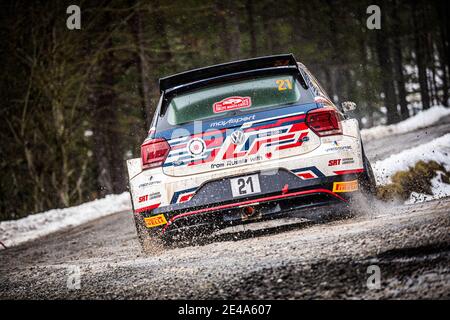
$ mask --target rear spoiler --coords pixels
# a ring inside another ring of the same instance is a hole
[[[236,61],[187,71],[159,79],[160,92],[176,87],[197,81],[204,80],[230,74],[268,68],[287,66],[299,68],[293,54],[283,54],[281,55],[276,55],[256,58]]]

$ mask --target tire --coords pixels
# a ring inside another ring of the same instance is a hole
[[[363,150],[363,164],[364,172],[361,173],[358,178],[359,187],[359,191],[351,195],[350,202],[350,207],[351,213],[354,217],[367,214],[375,210],[375,203],[374,199],[376,195],[377,190],[376,185],[376,180],[370,163]]]
[[[152,233],[152,231],[148,229],[145,225],[144,219],[140,215],[134,214],[134,218],[137,235],[138,239],[141,249],[144,254],[152,254],[150,255],[161,253],[163,252],[167,243],[161,237],[156,234]]]
[[[363,152],[363,160],[364,172],[360,178],[359,180],[360,184],[360,187],[363,193],[363,194],[372,196],[376,195],[376,180],[374,175],[373,170],[369,161],[365,154]]]

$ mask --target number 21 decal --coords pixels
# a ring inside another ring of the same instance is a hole
[[[292,88],[292,84],[291,80],[287,79],[280,79],[275,81],[278,86],[278,91],[291,90]]]

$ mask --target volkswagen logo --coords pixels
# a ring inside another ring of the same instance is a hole
[[[235,130],[231,135],[231,139],[232,143],[236,145],[244,143],[245,139],[245,135],[243,131],[241,130]]]
[[[206,148],[206,144],[205,143],[202,139],[198,138],[194,138],[188,142],[187,148],[189,153],[192,155],[202,155]]]

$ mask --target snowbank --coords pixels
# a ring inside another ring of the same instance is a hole
[[[448,134],[433,140],[428,143],[409,149],[403,151],[397,154],[392,155],[386,159],[376,162],[373,166],[374,173],[378,184],[383,185],[387,184],[391,182],[391,177],[398,171],[403,171],[415,165],[415,163],[421,160],[425,161],[429,161],[433,160],[443,165],[446,170],[450,171],[450,132]],[[432,180],[433,196],[418,194],[412,194],[410,199],[406,202],[416,202],[425,201],[450,196],[450,185],[445,183],[437,177]]]
[[[434,106],[429,109],[421,112],[416,115],[396,124],[385,126],[383,125],[361,130],[361,135],[364,141],[368,141],[377,138],[381,138],[390,135],[395,134],[399,134],[413,131],[418,129],[427,127],[439,121],[443,117],[450,115],[450,109],[443,106]]]
[[[432,191],[433,195],[424,194],[413,192],[410,196],[410,197],[405,203],[407,204],[411,204],[438,199],[445,197],[450,196],[450,184],[445,183],[442,181],[440,176],[437,176],[431,180],[432,186]]]
[[[0,241],[7,246],[12,246],[44,236],[67,227],[73,227],[110,214],[126,210],[131,210],[130,194],[126,192],[118,195],[108,195],[104,198],[85,203],[78,206],[61,209],[55,209],[45,212],[34,214],[18,220],[6,221],[0,222]],[[0,249],[4,247],[0,246]]]

